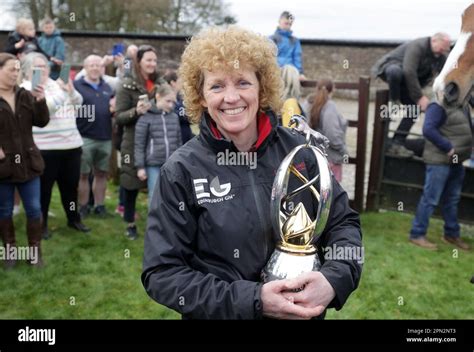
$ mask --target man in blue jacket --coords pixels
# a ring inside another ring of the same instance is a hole
[[[269,38],[277,44],[278,52],[278,56],[277,58],[279,66],[282,67],[289,64],[295,66],[298,70],[300,74],[300,79],[306,79],[303,73],[302,58],[302,50],[300,40],[292,35],[291,27],[294,21],[294,17],[289,11],[285,11],[280,15],[279,24],[274,34]]]

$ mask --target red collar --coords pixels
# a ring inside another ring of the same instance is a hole
[[[263,111],[258,117],[257,122],[258,136],[257,140],[253,146],[252,145],[251,151],[254,151],[258,149],[264,141],[269,135],[272,129],[270,118]],[[210,124],[210,128],[213,135],[216,139],[222,139],[223,137],[214,121],[215,120],[210,119],[211,123]]]
[[[152,92],[153,88],[154,90],[154,85],[155,85],[154,81],[150,79],[147,79],[145,83],[146,89],[148,92],[148,93]]]

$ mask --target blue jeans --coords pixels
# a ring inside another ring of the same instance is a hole
[[[444,222],[444,236],[456,238],[460,236],[460,228],[457,217],[457,213],[465,171],[462,164],[450,165],[427,165],[426,166],[425,182],[422,196],[419,202],[410,233],[410,238],[414,239],[422,237],[426,235],[430,218],[435,209],[441,201],[441,209]]]
[[[5,219],[12,218],[13,214],[14,200],[14,193],[15,189],[17,187],[25,209],[26,215],[28,219],[36,219],[41,218],[40,187],[40,177],[36,177],[24,183],[0,183],[0,219]]]
[[[148,197],[148,202],[149,206],[150,206],[153,194],[153,190],[154,190],[156,184],[159,180],[160,171],[160,167],[156,166],[149,166],[147,167],[146,168],[147,177]]]

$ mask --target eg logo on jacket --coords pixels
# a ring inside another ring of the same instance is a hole
[[[233,199],[235,195],[233,194],[229,194],[231,190],[231,183],[220,184],[218,176],[217,176],[212,179],[208,187],[208,180],[204,178],[198,179],[194,179],[193,181],[196,198],[199,205],[205,203],[218,203],[227,200]],[[210,193],[207,191],[209,189]]]

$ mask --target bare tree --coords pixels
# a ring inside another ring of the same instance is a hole
[[[119,31],[145,33],[193,34],[204,26],[236,23],[235,18],[229,13],[223,0],[130,0],[126,1],[120,0],[19,0],[11,5],[10,11],[20,16],[31,16],[37,27],[43,17],[49,17],[55,20],[59,28],[66,29],[108,31]]]

